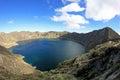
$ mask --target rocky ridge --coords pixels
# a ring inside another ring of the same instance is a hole
[[[64,35],[59,38],[64,39],[66,39],[75,41],[83,45],[83,47],[84,45],[87,51],[93,48],[97,45],[101,44],[105,42],[113,40],[120,39],[119,33],[118,35],[115,31],[108,27],[106,27],[104,28],[99,30],[95,30],[91,32],[87,33],[81,33],[83,34],[75,33],[71,33]]]
[[[110,28],[105,28],[100,30],[96,30],[92,32],[86,34],[70,33],[62,33],[56,37],[53,38],[67,39],[76,41],[80,43],[85,42],[83,45],[86,46],[91,44],[93,46],[89,47],[86,48],[90,49],[86,52],[88,53],[83,54],[72,59],[67,60],[59,64],[57,68],[49,71],[42,72],[37,70],[30,65],[26,63],[22,60],[23,58],[23,56],[14,54],[5,48],[1,46],[0,47],[0,80],[69,80],[67,79],[72,80],[120,80],[120,40],[119,38],[120,36]],[[28,31],[27,33],[22,35],[22,38],[21,35],[23,33],[23,31],[20,35],[15,37],[16,34],[14,33],[14,38],[10,37],[11,41],[9,42],[10,44],[13,39],[13,42],[19,40],[24,40],[28,39]],[[0,41],[6,42],[8,42],[4,40],[7,39],[8,35],[9,34],[1,33],[1,34],[6,36],[1,36]],[[47,38],[49,36],[47,36],[43,38]],[[36,37],[39,38],[41,37],[37,37],[35,33],[36,39]],[[13,33],[11,33],[12,34],[13,36]]]
[[[42,38],[52,38],[56,39],[63,35],[67,34],[69,32],[52,32],[54,31],[48,32],[41,32],[43,33],[39,32],[34,32],[24,31],[20,31],[22,32],[18,32],[4,33],[0,33],[0,45],[1,45],[7,48],[17,45],[19,44],[17,42],[19,41],[28,40]]]
[[[43,72],[35,70],[29,66],[20,61],[20,62],[15,60],[17,59],[18,60],[20,59],[16,58],[16,56],[17,55],[13,54],[6,49],[2,47],[0,49],[0,58],[4,56],[5,58],[1,60],[0,61],[0,63],[2,63],[0,66],[0,79],[3,80],[69,80],[67,79],[72,80],[120,80],[120,40],[116,40],[114,41],[109,41],[103,44],[97,46],[86,53],[76,57],[72,59],[67,60],[59,64],[57,68],[52,70]],[[4,65],[2,62],[3,60],[7,60],[4,63]],[[15,67],[14,65],[14,63],[15,65],[19,64],[20,65]],[[30,70],[30,74],[28,69],[29,69],[35,72],[32,72]],[[21,73],[22,70],[26,70],[24,71]],[[27,67],[22,67],[25,66]],[[13,67],[15,68],[10,68]],[[20,70],[18,69],[21,68]]]
[[[48,32],[32,32],[24,31],[18,32],[4,33],[0,33],[0,45],[1,45],[7,48],[11,47],[15,45],[19,45],[18,44],[17,42],[20,41],[34,39],[50,38],[57,39],[63,39],[72,40],[81,44],[86,48],[86,52],[87,51],[95,47],[95,46],[100,44],[111,40],[120,39],[120,37],[115,31],[108,27],[106,27],[104,28],[99,30],[95,30],[91,32],[87,33],[74,33],[64,32],[66,31],[62,32],[56,32],[52,31]]]

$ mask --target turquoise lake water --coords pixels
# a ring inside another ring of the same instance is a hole
[[[67,59],[69,59],[77,56],[85,52],[85,50],[83,46],[77,43],[72,41],[62,40],[45,39],[44,39],[35,39],[37,40],[33,40],[23,41],[19,42],[19,45],[11,47],[10,50],[12,50],[12,52],[16,54],[20,54],[26,57],[23,59],[28,63],[29,63],[34,66],[36,66],[36,68],[42,71],[47,71],[51,69],[53,69],[61,62]]]

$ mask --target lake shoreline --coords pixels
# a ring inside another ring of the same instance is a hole
[[[73,41],[68,40],[54,39],[35,39],[31,40],[26,40],[18,42],[19,44],[19,45],[11,47],[11,51],[16,54],[16,53],[24,56],[25,58],[24,57],[25,62],[29,63],[30,65],[31,63],[30,61],[32,60],[33,61],[33,65],[31,66],[37,66],[34,63],[34,61],[36,60],[40,60],[41,61],[37,61],[40,62],[42,61],[39,59],[41,59],[46,63],[44,64],[45,66],[48,62],[49,66],[50,66],[50,64],[54,64],[55,65],[51,65],[52,66],[57,66],[58,64],[59,63],[60,63],[68,59],[74,58],[75,57],[83,53],[84,53],[85,49],[83,48],[85,47],[80,44]],[[42,57],[40,56],[44,56],[44,58]],[[40,66],[43,65],[42,63]],[[34,57],[36,59],[34,60]],[[47,62],[44,61],[48,60],[47,61]],[[44,70],[44,69],[45,68],[41,69]],[[39,65],[38,63],[37,65]],[[47,70],[49,70],[48,68]],[[10,51],[10,48],[9,49]],[[52,60],[54,61],[51,61]]]

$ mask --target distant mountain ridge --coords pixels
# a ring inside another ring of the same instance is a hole
[[[48,32],[34,32],[24,31],[20,31],[22,32],[18,32],[4,33],[0,33],[0,45],[1,45],[7,48],[18,44],[16,43],[19,41],[28,40],[42,38],[56,38],[54,39],[58,38],[63,35],[67,34],[69,32],[52,32],[54,31]]]
[[[7,47],[10,47],[18,44],[16,43],[19,41],[34,39],[43,38],[47,38],[62,39],[66,39],[75,41],[83,45],[84,47],[85,45],[86,50],[89,50],[93,48],[97,45],[108,41],[111,40],[120,39],[120,35],[118,35],[115,31],[108,27],[106,27],[104,28],[99,30],[95,30],[91,32],[87,33],[74,33],[64,32],[66,31],[62,32],[56,32],[52,31],[48,32],[34,32],[24,31],[18,32],[4,33],[0,33],[0,45]]]
[[[72,33],[65,32],[63,33],[54,32],[46,33],[42,33],[36,32],[38,33],[26,32],[14,32],[9,34],[3,33],[0,34],[0,42],[10,43],[15,41],[32,39],[41,38],[54,38],[67,39],[75,41],[80,43],[84,45],[89,51],[86,53],[76,57],[72,59],[67,60],[59,64],[57,68],[49,71],[42,72],[37,70],[30,65],[23,61],[23,56],[16,54],[14,54],[4,47],[0,46],[0,80],[69,80],[67,79],[72,80],[120,80],[120,36],[114,31],[111,28],[107,27],[102,29],[93,31],[89,33],[84,34]],[[42,37],[38,36],[39,33],[39,36],[41,33]]]
[[[108,27],[106,27],[104,28],[99,30],[95,30],[91,32],[83,34],[84,33],[80,34],[76,33],[72,33],[61,36],[62,39],[67,39],[75,41],[80,43],[85,46],[86,50],[89,50],[93,48],[97,45],[108,41],[113,40],[120,39],[120,35],[115,32],[115,31]]]

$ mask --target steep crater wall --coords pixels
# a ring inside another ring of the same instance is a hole
[[[0,45],[4,46],[4,47],[8,48],[12,46],[17,45],[17,42],[20,41],[34,39],[43,38],[47,38],[62,39],[71,40],[79,43],[83,45],[86,49],[86,51],[87,51],[93,48],[97,45],[108,41],[113,40],[120,39],[120,37],[115,31],[108,27],[98,30],[93,31],[88,33],[77,33],[61,32],[52,32],[54,31],[48,32],[43,32],[45,33],[37,32],[31,32],[25,31],[17,32],[7,33],[9,34],[5,33],[0,33]]]

